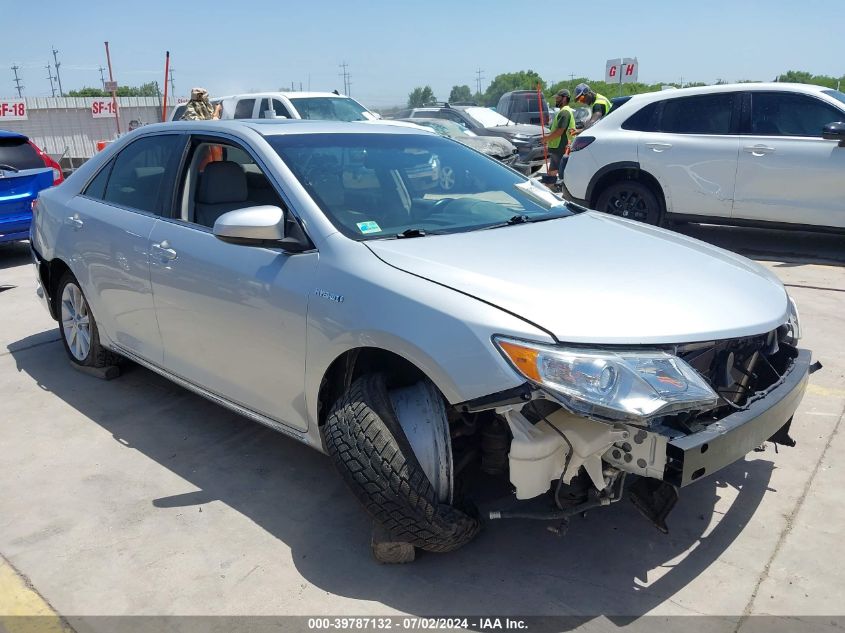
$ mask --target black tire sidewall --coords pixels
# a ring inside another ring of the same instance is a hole
[[[650,219],[645,223],[657,226],[661,226],[663,221],[664,213],[661,205],[657,196],[649,186],[634,180],[623,180],[611,184],[603,190],[597,199],[596,209],[600,211],[616,217],[622,217],[626,219],[637,220],[608,211],[607,207],[610,197],[617,192],[628,191],[637,194],[646,202]]]
[[[369,374],[358,378],[334,405],[323,429],[326,448],[343,479],[373,519],[378,522],[396,539],[428,551],[445,552],[457,549],[473,539],[480,529],[479,521],[454,506],[438,503],[433,487],[423,471],[392,409],[383,378],[380,374]]]

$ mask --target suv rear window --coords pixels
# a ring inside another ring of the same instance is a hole
[[[663,108],[658,131],[669,133],[723,135],[731,133],[731,124],[735,101],[738,97],[738,93],[718,93],[670,99],[663,102]]]
[[[30,144],[26,138],[0,138],[0,164],[8,165],[19,170],[44,168],[45,164],[34,148]]]

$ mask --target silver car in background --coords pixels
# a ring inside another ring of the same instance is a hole
[[[477,535],[481,524],[464,487],[469,476],[509,477],[518,500],[541,497],[548,504],[487,511],[488,518],[524,517],[557,521],[628,496],[662,531],[679,489],[734,462],[766,440],[790,444],[788,431],[809,375],[810,353],[799,348],[798,312],[776,276],[749,260],[683,236],[564,203],[544,188],[480,153],[423,130],[387,125],[306,121],[213,121],[151,125],[125,136],[76,171],[62,187],[43,192],[35,206],[31,242],[41,296],[58,324],[71,363],[99,368],[129,359],[233,410],[329,454],[346,482],[389,538],[430,551],[456,550]],[[438,189],[436,171],[444,163],[471,175],[459,192]]]

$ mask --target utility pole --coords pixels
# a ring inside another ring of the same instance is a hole
[[[22,98],[22,90],[25,86],[21,85],[19,76],[17,71],[21,68],[17,65],[13,65],[11,68],[14,73],[14,79],[16,87],[18,94],[18,98]]]
[[[52,52],[54,57],[54,65],[56,72],[56,78],[58,83],[59,89],[59,96],[64,97],[60,76],[60,67],[61,63],[58,61],[57,56],[58,51],[54,48],[52,48]]]
[[[174,100],[176,97],[175,86],[173,74],[174,70],[172,66],[169,70],[170,91],[173,96]]]
[[[482,81],[484,78],[482,74],[484,71],[480,68],[476,70],[476,79],[477,89],[476,94],[481,94],[481,89]]]
[[[105,91],[104,68],[100,65],[99,70],[101,77],[101,83],[103,91]]]
[[[344,70],[338,75],[343,77],[344,94],[348,96],[350,95],[350,88],[351,84],[350,79],[350,75],[347,70],[348,64],[345,61],[338,66]]]
[[[50,83],[51,89],[52,97],[55,97],[55,89],[54,84],[53,82],[55,78],[52,74],[51,69],[49,62],[48,63],[45,67],[48,71],[48,79]]]

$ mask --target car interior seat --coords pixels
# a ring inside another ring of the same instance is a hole
[[[197,191],[194,222],[212,228],[217,218],[224,213],[248,206],[248,194],[247,179],[242,167],[237,163],[230,161],[220,161],[207,164],[200,177]]]

